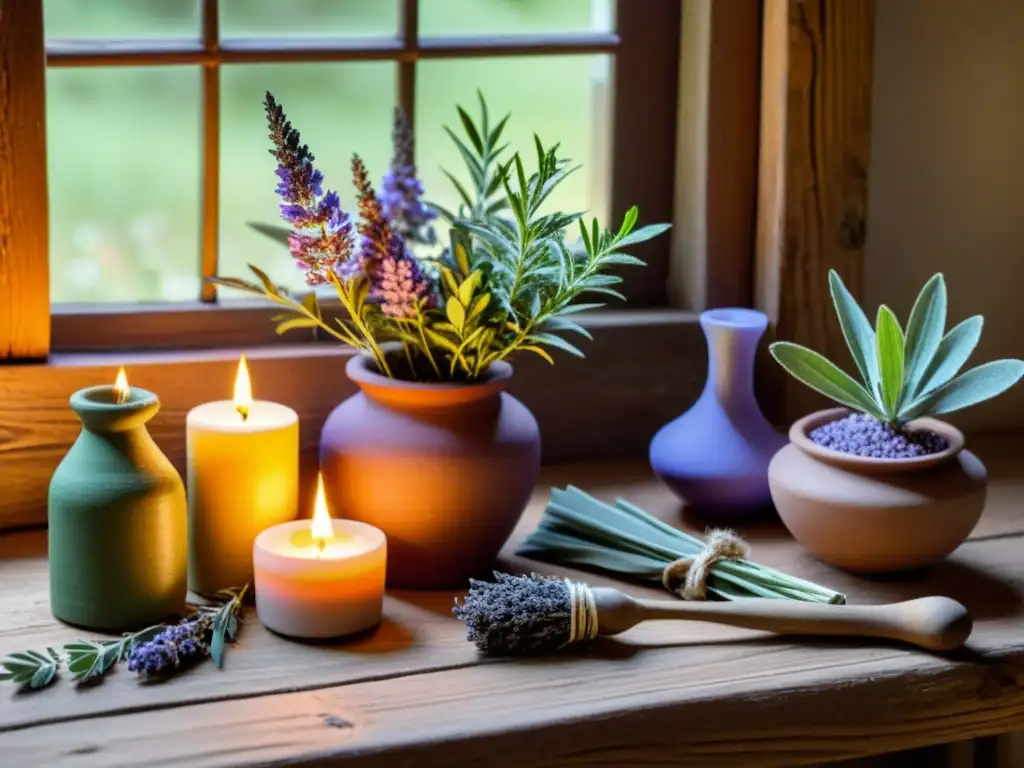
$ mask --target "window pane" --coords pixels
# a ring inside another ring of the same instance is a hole
[[[443,37],[472,34],[512,35],[545,32],[552,33],[590,31],[610,31],[614,26],[614,0],[419,0],[419,35],[424,36],[438,36]]]
[[[509,151],[521,151],[528,174],[536,168],[533,134],[537,133],[547,147],[560,142],[560,155],[584,167],[568,177],[544,204],[546,210],[587,211],[603,220],[609,207],[608,198],[610,71],[611,61],[608,55],[528,57],[420,62],[417,83],[417,164],[428,198],[454,211],[460,198],[440,168],[448,169],[465,184],[469,178],[457,149],[442,128],[445,124],[462,137],[463,133],[454,105],[461,105],[475,118],[479,111],[476,89],[480,89],[487,101],[492,124],[511,111],[512,116],[500,140],[509,143]]]
[[[221,35],[226,36],[266,36],[299,35],[321,37],[342,37],[366,35],[396,35],[398,25],[398,0],[291,0],[287,3],[280,0],[221,0]]]
[[[44,0],[45,29],[47,38],[101,38],[198,37],[200,28],[199,15],[199,0]]]
[[[268,153],[270,145],[262,101],[266,90],[271,91],[314,154],[316,167],[325,174],[325,188],[338,190],[344,210],[354,214],[355,196],[351,180],[351,154],[360,153],[376,183],[387,169],[391,153],[390,127],[393,107],[396,101],[394,64],[387,62],[364,62],[358,63],[225,66],[222,71],[221,247],[219,272],[225,276],[249,277],[248,262],[265,270],[276,282],[295,289],[304,285],[302,272],[294,266],[286,247],[249,228],[247,221],[285,226],[279,217],[274,158]],[[236,292],[224,291],[225,298],[239,298]]]
[[[193,300],[199,296],[200,178],[200,71],[190,67],[51,69],[47,74],[47,141],[50,206],[51,287],[53,302],[111,302]]]

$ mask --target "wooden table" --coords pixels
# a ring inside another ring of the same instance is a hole
[[[449,612],[457,593],[391,592],[387,598],[384,622],[373,635],[341,646],[287,642],[263,630],[250,608],[238,646],[229,650],[225,671],[206,664],[161,684],[143,684],[123,668],[96,686],[76,689],[66,678],[42,692],[16,693],[8,683],[0,687],[0,764],[14,766],[313,764],[328,758],[351,765],[527,766],[608,765],[793,765],[819,762],[1024,729],[1024,515],[1024,473],[1018,436],[1006,435],[973,442],[993,474],[988,508],[975,532],[948,561],[922,574],[870,581],[844,574],[808,557],[776,522],[741,528],[754,547],[754,559],[847,592],[851,602],[876,603],[935,593],[950,595],[970,606],[977,623],[967,649],[946,657],[889,644],[842,641],[794,642],[755,632],[695,623],[651,623],[582,651],[540,660],[481,659]],[[82,634],[53,620],[48,608],[44,533],[0,533],[0,653],[59,644]],[[699,530],[701,524],[683,517],[673,497],[651,478],[645,464],[557,468],[546,473],[547,483],[576,483],[602,497],[625,496],[663,518]],[[509,544],[501,566],[510,571],[564,572],[510,554],[536,521],[547,493],[541,490]],[[629,591],[654,596],[659,592],[633,586]],[[591,584],[610,580],[588,575]]]

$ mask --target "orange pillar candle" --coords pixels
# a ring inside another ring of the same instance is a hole
[[[241,587],[253,581],[253,542],[258,533],[275,524],[296,519],[298,512],[299,440],[298,417],[294,410],[276,403],[252,399],[250,380],[243,356],[239,363],[234,399],[202,404],[191,410],[187,417],[187,477],[189,524],[188,587],[199,594],[213,594],[228,587]]]
[[[256,606],[259,619],[267,628],[282,635],[308,639],[341,637],[370,629],[379,623],[382,611],[386,566],[386,538],[382,531],[370,525],[350,520],[332,520],[326,511],[322,477],[318,482],[314,519],[284,523],[265,530],[257,536],[253,548]]]

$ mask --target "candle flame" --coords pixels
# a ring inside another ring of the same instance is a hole
[[[123,365],[118,372],[113,387],[116,404],[125,404],[130,398],[131,392]]]
[[[311,535],[317,542],[320,551],[323,551],[325,543],[335,537],[332,522],[326,504],[323,480],[322,475],[318,475],[318,482],[316,494],[314,514],[312,520]]]
[[[234,388],[234,400],[235,408],[241,416],[243,421],[246,421],[249,415],[252,403],[252,393],[251,382],[247,366],[245,354],[243,354],[239,361]]]

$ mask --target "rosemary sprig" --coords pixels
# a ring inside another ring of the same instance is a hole
[[[49,646],[42,652],[31,650],[12,653],[0,662],[0,681],[8,681],[32,690],[45,688],[54,682],[62,666],[66,666],[74,681],[81,682],[102,678],[121,662],[127,660],[134,648],[149,643],[174,624],[165,624],[151,626],[116,640],[82,639],[65,644],[58,650]],[[248,589],[247,585],[239,589],[235,588],[220,591],[227,598],[223,604],[195,606],[193,612],[177,622],[177,626],[204,620],[210,625],[209,655],[216,667],[222,670],[227,643],[235,641],[241,620],[241,605]]]

